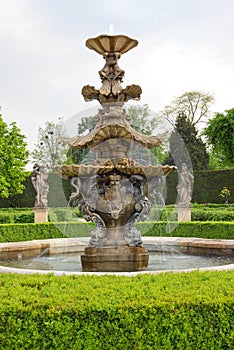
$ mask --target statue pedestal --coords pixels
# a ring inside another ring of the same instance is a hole
[[[34,214],[34,223],[39,223],[48,222],[48,208],[36,207],[33,208]]]
[[[123,272],[138,271],[145,270],[148,266],[149,255],[147,250],[143,247],[119,246],[115,247],[86,247],[83,255],[81,255],[82,268],[84,272],[92,271],[113,272]]]
[[[178,205],[177,207],[178,215],[178,222],[187,222],[191,221],[191,205],[186,207],[187,206],[182,206]]]

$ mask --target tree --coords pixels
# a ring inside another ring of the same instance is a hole
[[[161,114],[166,117],[174,124],[177,116],[182,114],[186,116],[187,120],[191,124],[196,125],[205,119],[209,119],[210,115],[210,106],[214,101],[214,97],[212,94],[199,91],[189,91],[191,92],[186,92],[181,95],[172,101],[170,105],[165,106],[165,107]]]
[[[27,145],[25,141],[25,136],[21,134],[20,130],[17,126],[15,122],[11,123],[9,127],[3,120],[0,114],[0,136],[1,134],[0,143],[0,195],[3,199],[13,195],[23,193],[24,187],[22,183],[26,178],[28,174],[25,169],[25,167],[28,162],[28,157],[29,153],[26,149]]]
[[[233,109],[227,110],[223,113],[216,113],[215,117],[208,121],[208,126],[204,129],[203,134],[206,136],[208,144],[211,146],[211,152],[212,156],[216,158],[216,160],[224,166],[222,167],[229,166],[234,166],[234,107]]]
[[[169,148],[170,156],[166,158],[164,162],[170,165],[175,164],[181,169],[183,163],[188,164],[188,168],[193,167],[194,170],[200,170],[207,169],[209,164],[209,156],[206,150],[206,146],[199,135],[194,125],[187,117],[184,113],[180,113],[177,117],[175,124],[175,128],[171,135]]]
[[[65,134],[65,129],[63,119],[59,118],[57,123],[51,122],[46,122],[45,128],[39,128],[38,133],[38,141],[34,149],[31,154],[33,160],[39,163],[44,166],[51,171],[56,165],[65,163],[67,156],[67,151],[68,147],[62,140]]]

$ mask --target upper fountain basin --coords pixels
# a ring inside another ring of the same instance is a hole
[[[108,53],[112,53],[117,52],[120,54],[122,54],[128,51],[138,45],[138,41],[127,36],[123,35],[100,35],[100,36],[93,38],[88,39],[86,42],[86,46],[90,49],[95,51],[100,54],[104,56]]]

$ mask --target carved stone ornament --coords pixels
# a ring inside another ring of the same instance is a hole
[[[105,65],[99,72],[102,85],[98,90],[93,86],[87,85],[82,88],[82,94],[86,102],[96,99],[102,104],[114,102],[124,103],[131,99],[139,100],[142,92],[141,87],[135,84],[122,88],[121,83],[123,82],[124,72],[118,65],[118,60],[122,54],[137,46],[138,42],[135,40],[123,35],[101,35],[97,37],[86,40],[86,46],[91,49],[102,55],[105,60]]]
[[[97,122],[95,128],[86,135],[73,139],[63,139],[72,147],[78,149],[90,148],[90,152],[93,156],[92,161],[84,159],[81,164],[64,165],[60,172],[63,177],[69,177],[75,190],[71,196],[71,200],[83,199],[77,205],[86,220],[95,223],[96,227],[92,232],[89,244],[81,258],[83,271],[132,271],[145,269],[148,264],[149,255],[143,246],[140,233],[135,226],[136,222],[145,220],[150,212],[152,204],[159,195],[160,180],[175,170],[175,166],[147,164],[147,159],[139,160],[137,152],[145,154],[147,148],[159,146],[167,135],[144,135],[132,128],[129,123],[130,119],[123,107],[123,103],[131,99],[140,99],[141,89],[138,85],[131,85],[124,88],[121,85],[125,73],[118,65],[118,60],[122,54],[136,46],[139,42],[124,35],[101,35],[86,41],[86,46],[104,57],[105,65],[99,72],[102,84],[99,90],[89,85],[83,86],[82,93],[86,101],[97,100],[101,103],[101,108],[96,116]]]

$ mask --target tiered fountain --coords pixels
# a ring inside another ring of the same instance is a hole
[[[96,127],[88,134],[79,138],[67,140],[71,147],[78,149],[89,148],[94,156],[92,162],[88,161],[79,165],[65,165],[62,169],[63,176],[78,177],[79,188],[82,199],[78,207],[87,221],[95,222],[96,226],[92,233],[90,241],[81,258],[83,271],[137,271],[146,269],[148,265],[149,254],[143,245],[140,232],[134,227],[136,222],[145,220],[151,209],[155,194],[155,183],[174,170],[174,166],[166,166],[138,163],[134,156],[139,148],[149,149],[160,144],[166,135],[150,136],[144,135],[132,128],[129,123],[130,118],[123,108],[124,103],[131,99],[139,100],[142,91],[139,85],[132,85],[122,88],[121,84],[125,73],[118,65],[118,59],[123,54],[136,46],[139,42],[124,35],[102,35],[86,40],[86,46],[102,55],[106,62],[103,68],[99,72],[102,83],[100,90],[87,84],[81,91],[85,101],[98,100],[101,106],[97,116]]]

